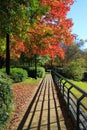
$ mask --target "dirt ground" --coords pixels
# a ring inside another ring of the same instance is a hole
[[[34,94],[37,88],[38,84],[33,84],[35,85],[29,84],[17,83],[12,86],[13,88],[14,103],[14,110],[11,115],[9,125],[4,129],[7,130],[16,130],[23,117],[23,116],[25,113],[30,103],[30,101],[31,101]]]

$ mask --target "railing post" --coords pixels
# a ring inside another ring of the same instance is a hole
[[[77,130],[79,130],[79,124],[80,112],[80,104],[81,100],[86,96],[84,95],[82,95],[77,101]]]
[[[69,110],[69,104],[70,94],[70,90],[71,90],[73,86],[71,86],[68,90],[67,103],[68,101],[68,112]]]
[[[62,79],[59,80],[60,84],[59,82],[60,90],[61,93],[61,86],[62,88],[61,84],[62,86],[61,82],[62,84]]]
[[[66,82],[66,80],[63,84],[63,98],[64,96],[64,89]]]

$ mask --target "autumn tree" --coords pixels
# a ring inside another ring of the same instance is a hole
[[[29,28],[30,23],[34,21],[36,19],[37,15],[42,14],[42,12],[46,12],[44,11],[48,9],[47,8],[43,8],[40,3],[39,0],[35,0],[29,1],[28,0],[24,1],[25,0],[20,1],[14,0],[15,1],[7,0],[2,2],[1,0],[0,1],[0,38],[1,36],[6,37],[6,71],[8,75],[10,72],[10,43],[9,45],[10,41],[10,35],[14,34],[18,35],[22,37],[23,32],[27,29],[28,26]]]
[[[46,13],[41,15],[35,14],[35,11],[38,11],[37,1],[33,2],[35,1],[30,2],[30,6],[27,8],[30,13],[29,16],[30,23],[32,23],[34,18],[34,16],[37,20],[37,22],[33,25],[32,26],[27,28],[28,29],[24,31],[24,39],[21,39],[17,36],[16,35],[17,41],[15,45],[15,51],[13,52],[17,52],[15,54],[19,53],[19,57],[21,52],[25,52],[29,58],[32,55],[36,55],[37,53],[41,55],[49,55],[53,58],[56,55],[60,56],[63,60],[64,58],[65,50],[63,47],[64,43],[66,45],[70,45],[72,42],[74,38],[74,36],[72,33],[71,27],[73,26],[72,20],[66,18],[67,13],[70,9],[70,7],[73,3],[75,1],[71,0],[61,1],[54,0],[56,1],[48,0],[42,0],[40,1],[43,6],[44,7],[48,7],[48,9]],[[35,8],[31,8],[31,5],[35,6]],[[15,38],[15,34],[13,37],[14,37],[13,39]]]
[[[52,57],[56,56],[54,55],[58,55],[62,58],[64,58],[65,49],[64,51],[63,47],[63,44],[70,45],[72,42],[74,38],[74,36],[71,32],[71,28],[73,24],[71,19],[67,19],[66,17],[67,13],[70,9],[70,5],[73,4],[73,0],[60,1],[54,0],[56,1],[41,0],[41,2],[44,6],[48,6],[50,10],[44,15],[38,16],[38,22],[26,32],[26,39],[24,43],[21,44],[25,44],[24,46],[26,49],[26,51],[25,51],[28,55],[29,57],[32,53],[32,55],[38,52],[40,55],[44,55],[48,54]]]
[[[45,55],[49,54],[52,58],[56,55],[61,56],[59,57],[64,58],[64,55],[65,51],[63,47],[63,44],[68,45],[70,45],[72,42],[74,38],[74,35],[72,35],[71,30],[71,28],[73,24],[71,19],[67,19],[66,17],[67,13],[70,9],[70,7],[73,3],[73,0],[60,1],[54,0],[56,1],[48,0],[41,0],[39,3],[38,0],[34,0],[29,2],[29,6],[26,8],[27,7],[22,4],[21,7],[22,11],[22,15],[19,15],[21,16],[23,15],[25,17],[18,19],[17,21],[18,25],[17,28],[19,27],[19,31],[23,33],[23,36],[21,33],[21,37],[17,36],[18,35],[13,35],[13,40],[16,39],[17,41],[15,45],[15,48],[13,52],[15,52],[15,54],[19,53],[23,51],[29,56],[36,54]],[[33,19],[37,19],[37,23],[34,24],[34,26],[29,26],[30,24],[27,25],[25,24],[29,22],[26,22],[26,11],[30,12],[28,14],[30,23],[31,23],[35,20]],[[45,6],[45,13],[42,13],[43,11],[40,7],[41,4],[44,8]],[[23,26],[20,27],[19,26],[22,25],[20,24],[25,25],[23,29]],[[12,44],[12,48],[14,47]],[[14,18],[13,16],[13,18],[12,21]],[[14,25],[16,24],[11,24]],[[9,37],[8,40],[9,42]],[[17,16],[16,14],[15,16]],[[19,20],[19,24],[18,21]],[[9,27],[8,25],[7,27]],[[26,30],[25,28],[26,26]],[[14,29],[13,27],[12,29]],[[18,12],[17,13],[18,15]],[[11,26],[10,27],[11,29]]]
[[[70,45],[72,42],[74,37],[74,35],[72,35],[72,33],[71,33],[72,30],[71,30],[72,25],[74,24],[73,24],[71,19],[68,19],[66,18],[67,12],[70,10],[70,6],[71,6],[71,4],[73,4],[74,1],[73,0],[66,0],[66,1],[63,1],[61,0],[61,1],[57,1],[57,0],[54,1],[49,0],[48,2],[47,0],[44,1],[44,0],[41,0],[41,1],[45,6],[47,4],[50,6],[50,11],[45,16],[43,16],[43,18],[41,19],[42,21],[40,21],[46,23],[49,26],[54,29],[54,38],[53,38],[54,41],[50,43],[53,43],[50,45],[52,49],[53,50],[54,47],[54,50],[57,50],[57,52],[55,51],[54,52],[56,52],[56,54],[58,54],[58,52],[59,52],[59,56],[61,54],[62,56],[61,57],[64,58],[64,56],[63,55],[65,54],[63,52],[64,52],[63,48],[62,48],[62,44]],[[58,48],[59,48],[59,51],[58,51]],[[52,45],[52,46],[51,45]],[[56,48],[57,48],[57,49]]]
[[[10,34],[14,33],[18,33],[20,30],[21,25],[22,27],[21,19],[25,19],[26,15],[27,17],[26,12],[23,7],[22,3],[15,1],[8,0],[4,1],[0,1],[0,37],[4,37],[2,38],[6,37],[6,71],[8,75],[10,72],[10,43],[9,45],[10,41]]]

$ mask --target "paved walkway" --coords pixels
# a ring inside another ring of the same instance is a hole
[[[17,130],[77,130],[73,128],[73,125],[70,118],[68,117],[66,108],[64,104],[61,104],[64,106],[62,107],[58,97],[58,92],[57,92],[51,76],[51,74],[47,74],[43,81],[42,82],[37,92],[36,97],[35,96],[32,102],[25,114],[22,121],[19,126]]]

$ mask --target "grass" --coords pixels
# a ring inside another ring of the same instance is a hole
[[[87,91],[87,82],[78,81],[70,80],[69,81],[74,84],[78,87],[85,91],[86,93]],[[72,91],[78,96],[79,96],[79,93],[77,89],[73,88],[72,87]],[[71,86],[67,81],[66,86],[68,88]],[[65,81],[66,80],[61,81],[64,83]],[[81,96],[81,93],[80,94]]]
[[[70,80],[69,81],[71,82],[86,92],[87,92],[87,82],[78,81]],[[78,89],[72,88],[71,91],[72,92],[76,95],[77,98],[81,97],[82,93],[77,90]],[[85,97],[82,101],[87,107],[87,97]],[[66,85],[68,89],[70,86],[67,82]]]
[[[21,83],[31,84],[35,84],[40,82],[41,78],[36,78],[38,79],[33,78],[29,78],[27,79]]]
[[[87,92],[87,82],[77,81],[70,80],[70,81],[82,89]]]
[[[87,92],[87,82],[77,81],[70,80],[70,81],[82,89],[86,92]],[[75,93],[77,97],[80,97],[82,94],[75,89],[72,89],[73,93]],[[86,97],[84,98],[83,98],[82,102],[86,107],[87,105],[87,97]],[[87,114],[87,111],[85,110],[86,111],[82,110]]]
[[[86,82],[81,82],[81,81],[73,81],[73,80],[70,80],[73,84],[77,85],[80,88],[86,92],[87,92],[87,83]],[[73,93],[75,93],[77,97],[80,97],[83,94],[76,89],[74,88],[72,90]],[[87,99],[86,99],[87,100]],[[87,102],[87,101],[86,101]]]
[[[69,81],[77,86],[86,92],[87,92],[87,82],[78,81],[70,80]],[[83,95],[80,91],[73,87],[71,90],[71,91],[78,99]],[[81,101],[86,107],[87,105],[87,97],[84,97]],[[65,86],[69,89],[71,85],[68,83],[66,83]],[[87,110],[86,110],[82,107],[81,109],[87,114]],[[66,80],[62,80],[62,83],[66,82],[64,81]]]

